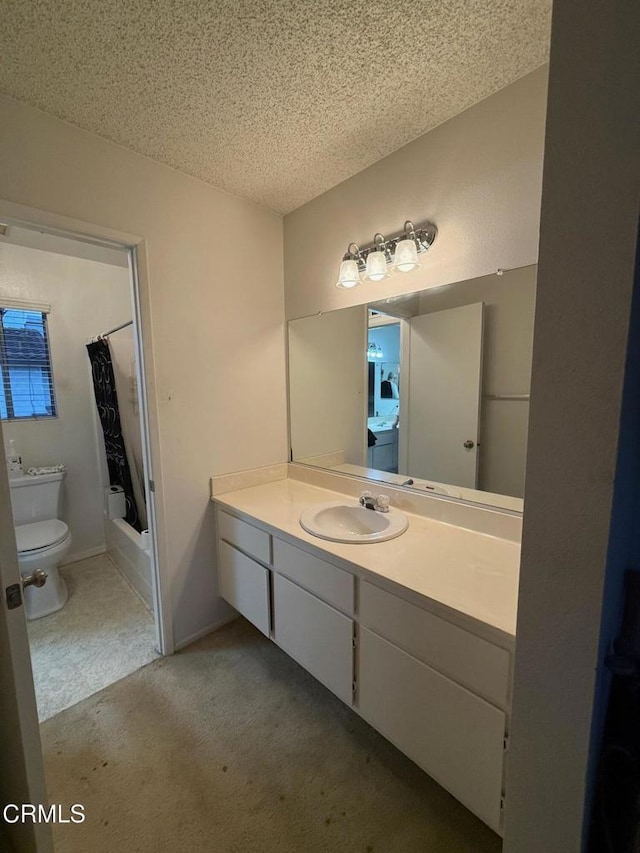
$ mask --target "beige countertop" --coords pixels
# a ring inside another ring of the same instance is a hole
[[[515,637],[520,554],[520,546],[515,542],[407,512],[410,527],[402,536],[373,544],[345,544],[322,540],[307,533],[299,524],[300,514],[311,505],[336,500],[355,501],[347,495],[293,479],[281,480],[217,495],[214,499],[222,507],[256,520],[276,533],[280,531],[304,544],[348,563],[365,575],[369,574],[410,591],[427,600],[505,634],[509,638]]]

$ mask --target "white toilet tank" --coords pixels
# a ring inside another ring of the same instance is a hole
[[[15,525],[60,518],[61,504],[61,486],[66,473],[61,472],[49,474],[17,477],[9,480],[11,491],[11,501]]]

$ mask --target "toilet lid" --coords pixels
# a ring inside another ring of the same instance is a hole
[[[63,540],[68,534],[68,525],[61,520],[55,519],[15,526],[15,530],[18,553],[22,553],[52,546]]]

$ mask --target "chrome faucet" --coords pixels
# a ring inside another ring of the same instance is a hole
[[[360,505],[367,509],[385,513],[389,511],[389,497],[383,494],[376,497],[374,497],[370,492],[366,491],[360,495],[359,501]]]
[[[375,498],[369,493],[364,492],[360,497],[359,500],[360,505],[366,508],[366,509],[375,510],[377,502]]]

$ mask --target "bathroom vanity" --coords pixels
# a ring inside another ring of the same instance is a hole
[[[495,831],[502,832],[505,791],[505,753],[508,743],[519,560],[518,519],[502,513],[422,496],[420,514],[411,513],[416,504],[405,504],[410,527],[401,537],[373,544],[344,544],[317,539],[303,530],[298,521],[305,508],[334,499],[354,500],[352,496],[291,478],[214,496],[216,511],[219,593],[230,604]]]
[[[373,430],[377,442],[372,446],[368,448],[367,455],[367,465],[369,468],[391,473],[397,472],[398,468],[398,429],[392,428]]]

